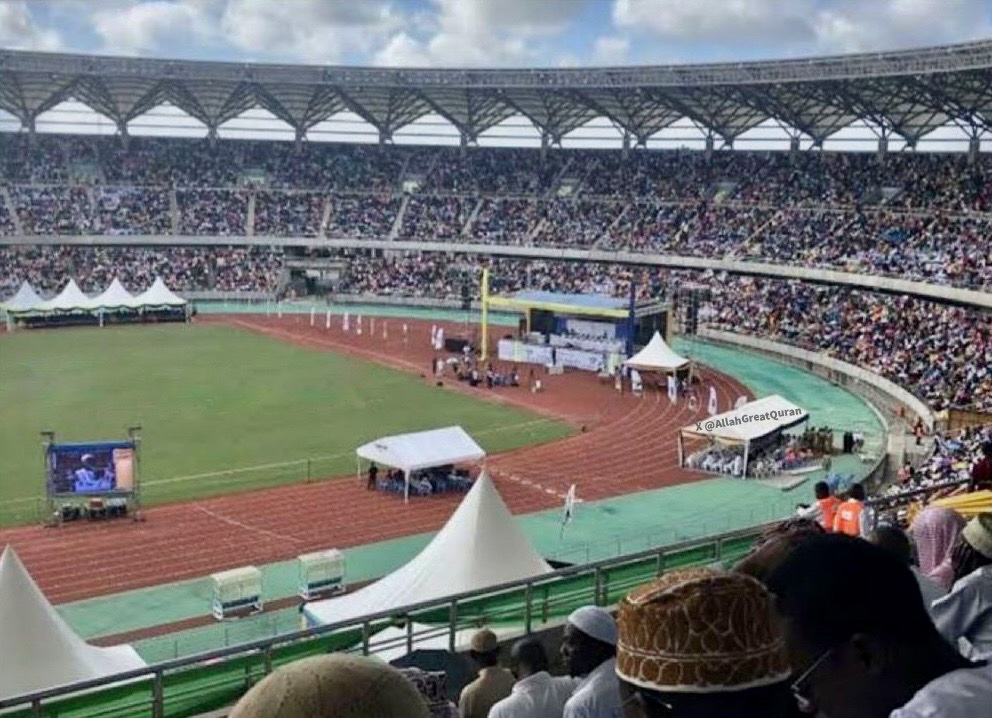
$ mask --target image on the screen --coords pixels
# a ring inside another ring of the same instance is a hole
[[[132,491],[133,487],[134,455],[132,446],[127,445],[104,445],[81,446],[53,446],[49,453],[49,480],[52,494],[95,494]]]

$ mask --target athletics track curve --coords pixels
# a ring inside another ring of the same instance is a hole
[[[206,575],[235,566],[283,561],[308,551],[331,547],[346,548],[440,529],[460,499],[453,495],[419,498],[405,506],[396,496],[366,491],[364,483],[351,478],[280,487],[148,509],[145,522],[119,521],[71,524],[57,530],[31,526],[0,531],[0,545],[12,543],[51,602],[61,603]],[[701,371],[700,407],[692,413],[683,399],[673,406],[664,394],[649,389],[641,398],[619,393],[590,374],[575,372],[545,378],[546,391],[535,395],[523,389],[486,390],[447,381],[444,388],[524,407],[546,416],[563,418],[577,427],[577,433],[565,439],[489,457],[489,471],[512,513],[519,514],[560,507],[569,485],[576,484],[579,499],[590,501],[697,480],[705,475],[677,468],[676,429],[704,416],[708,387],[714,385],[723,411],[748,390],[733,379],[704,367]],[[362,336],[343,332],[337,316],[328,330],[321,321],[311,328],[307,315],[287,315],[282,318],[247,315],[197,320],[228,325],[313,349],[339,352],[418,374],[426,374],[434,353],[428,342],[431,322],[405,319],[409,332],[405,344],[400,338],[403,319],[381,319],[374,335],[366,329]],[[458,333],[462,325],[441,322],[450,337]],[[381,338],[381,322],[386,321],[392,340]]]

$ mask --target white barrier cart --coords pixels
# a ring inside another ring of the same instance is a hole
[[[224,620],[234,613],[248,610],[259,612],[263,610],[262,589],[262,573],[257,567],[249,566],[218,573],[212,574],[213,588],[212,615],[218,620]]]
[[[344,554],[336,548],[322,551],[305,554],[298,556],[299,574],[299,596],[305,600],[311,600],[315,597],[344,591],[345,559]]]

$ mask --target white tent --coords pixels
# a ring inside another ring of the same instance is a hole
[[[461,426],[454,426],[440,429],[384,437],[358,447],[356,451],[357,458],[404,471],[406,478],[406,492],[409,493],[410,474],[415,471],[440,466],[479,461],[485,458],[486,454]]]
[[[683,465],[684,437],[699,437],[727,443],[745,445],[744,465],[745,474],[751,443],[806,421],[810,417],[807,411],[778,395],[772,395],[746,404],[731,411],[716,415],[684,427],[680,430],[678,439],[679,463]]]
[[[73,279],[70,279],[61,292],[55,297],[42,303],[37,309],[48,312],[88,311],[97,308],[92,299],[81,290]]]
[[[353,593],[308,604],[305,608],[306,619],[313,625],[326,625],[406,606],[439,599],[545,574],[553,570],[537,552],[517,524],[490,479],[483,473],[445,525],[419,554],[404,566],[376,582]]]
[[[168,288],[161,277],[157,277],[151,286],[144,292],[135,298],[139,305],[145,307],[185,306],[188,301],[177,295]]]
[[[660,333],[656,331],[649,343],[637,353],[624,362],[626,367],[641,371],[673,372],[688,367],[691,361],[674,352],[663,339]]]
[[[16,293],[8,300],[0,305],[0,309],[13,313],[22,312],[29,312],[41,306],[44,302],[28,281],[24,281]]]
[[[81,639],[65,622],[48,601],[29,574],[12,548],[8,546],[0,557],[0,699],[143,668],[146,664],[130,645],[103,648],[91,646]]]
[[[134,309],[143,306],[123,286],[118,279],[115,278],[107,289],[101,294],[93,299],[92,303],[96,308],[107,309],[116,309],[125,308]]]

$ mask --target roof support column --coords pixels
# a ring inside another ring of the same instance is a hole
[[[551,137],[550,133],[546,131],[542,131],[541,135],[540,154],[541,163],[543,164],[546,159],[548,149],[551,143]]]
[[[974,136],[969,139],[968,158],[969,164],[976,164],[979,158],[981,150],[981,138]]]
[[[705,140],[705,156],[708,162],[712,157],[715,146],[715,139],[713,133],[708,133]]]
[[[211,125],[208,129],[207,139],[208,143],[211,147],[215,147],[217,143],[218,139],[218,129],[216,125]]]
[[[798,136],[794,136],[790,138],[790,155],[794,156],[798,155],[801,150],[800,138]]]
[[[303,148],[303,143],[306,138],[306,133],[305,129],[301,127],[297,127],[295,130],[294,145],[296,152],[302,152]]]
[[[129,148],[129,142],[130,138],[127,123],[125,120],[119,120],[116,124],[118,134],[120,138],[121,144],[125,151]]]
[[[883,164],[888,153],[889,145],[889,139],[886,133],[879,137],[877,152],[877,160],[879,164]]]
[[[622,155],[625,160],[628,156],[631,149],[631,136],[630,132],[625,130],[622,136]]]
[[[378,143],[380,147],[384,147],[393,144],[392,136],[391,132],[384,129],[380,128],[378,132]]]

